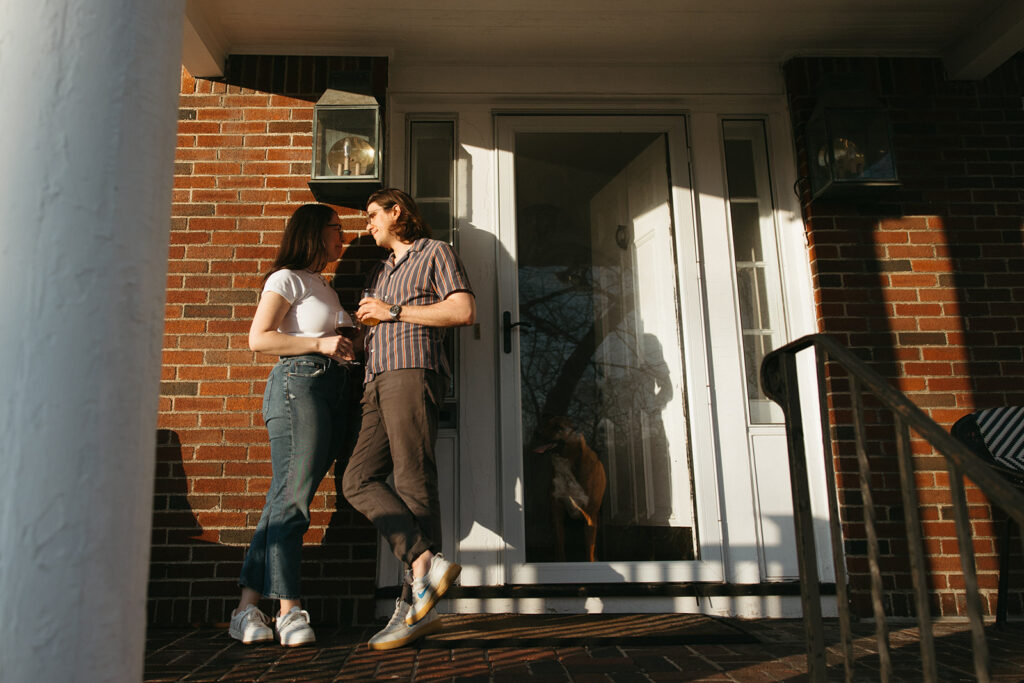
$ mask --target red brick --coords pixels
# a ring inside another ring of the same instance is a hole
[[[196,458],[202,460],[245,460],[246,456],[246,448],[239,446],[201,445],[196,448]]]
[[[251,385],[246,382],[224,381],[222,382],[207,382],[200,385],[199,391],[201,396],[216,396],[239,395],[249,394],[251,390]]]
[[[218,204],[215,210],[217,216],[258,216],[262,214],[262,208],[259,204],[243,203],[236,204]]]
[[[246,162],[255,161],[262,161],[271,158],[266,150],[257,148],[240,148],[236,149],[222,149],[219,153],[219,159],[226,161],[242,161]]]
[[[228,379],[229,368],[222,366],[216,366],[201,365],[197,366],[183,366],[178,369],[178,378],[184,380],[221,380]]]
[[[197,111],[197,121],[212,121],[235,120],[242,118],[242,111],[235,109],[209,108],[199,108]]]
[[[247,136],[243,144],[249,145],[248,135],[253,134],[266,132],[267,126],[266,122],[254,121],[226,121],[221,124],[221,132],[225,134],[236,134],[240,133]]]
[[[221,128],[220,124],[215,121],[178,121],[178,135],[189,135],[194,136],[200,134],[216,134],[220,132]]]
[[[254,161],[242,163],[242,169],[245,174],[256,175],[287,175],[291,173],[291,164],[282,162],[274,162],[266,161],[264,162]]]
[[[266,183],[268,179],[258,175],[251,175],[247,176],[237,175],[231,175],[227,176],[220,176],[217,180],[217,186],[225,188],[236,188],[240,189],[247,188],[256,188],[263,187]]]

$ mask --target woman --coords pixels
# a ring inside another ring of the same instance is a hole
[[[282,646],[296,646],[316,641],[307,612],[302,609],[300,598],[300,567],[303,535],[309,526],[309,505],[320,482],[345,443],[350,426],[346,424],[349,383],[348,361],[354,358],[351,341],[335,333],[339,311],[349,325],[352,321],[339,303],[337,295],[320,273],[329,263],[340,259],[342,246],[340,218],[330,206],[309,203],[297,209],[287,223],[276,260],[267,276],[248,336],[251,350],[281,356],[267,380],[262,409],[271,444],[272,480],[260,519],[243,564],[239,582],[242,589],[238,607],[233,611],[229,634],[247,644],[275,639],[267,617],[257,606],[262,597],[276,598],[281,602],[274,629]]]

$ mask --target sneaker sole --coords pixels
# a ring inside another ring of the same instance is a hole
[[[237,640],[246,645],[253,644],[268,642],[273,641],[274,637],[272,634],[266,637],[245,639],[245,638],[230,632],[229,633],[230,637]]]
[[[424,626],[419,630],[402,639],[398,639],[379,643],[368,643],[368,649],[376,651],[383,651],[402,647],[422,637],[426,636],[439,630],[443,624],[439,618]]]
[[[289,643],[282,642],[280,643],[282,647],[300,647],[306,645],[315,644],[315,638],[309,638],[311,639],[302,640],[295,642],[287,642]]]
[[[410,613],[406,618],[406,624],[411,626],[424,617],[436,604],[447,591],[456,578],[460,575],[462,569],[461,565],[452,562],[448,569],[442,577],[437,586],[436,590],[432,591],[428,599],[414,615],[410,609]]]

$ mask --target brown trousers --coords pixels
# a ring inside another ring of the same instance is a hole
[[[368,518],[390,545],[394,554],[407,568],[424,551],[438,552],[441,547],[441,525],[435,453],[438,413],[448,380],[434,371],[422,369],[403,369],[384,372],[366,384],[362,401],[362,420],[357,442],[343,477],[343,493],[352,506]],[[394,474],[392,486],[386,479]]]

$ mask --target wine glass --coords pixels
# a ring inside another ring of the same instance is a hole
[[[380,290],[374,289],[364,289],[361,295],[361,299],[366,298],[382,299],[384,293]],[[369,327],[375,326],[381,321],[378,319],[370,317],[366,317],[360,322]]]
[[[359,328],[357,323],[344,310],[340,310],[336,313],[335,320],[335,333],[350,340],[354,340],[359,335]],[[357,360],[345,361],[349,363],[358,364]]]
[[[343,310],[339,310],[335,317],[335,332],[339,335],[351,340],[357,337],[359,332],[358,327],[354,320]]]

